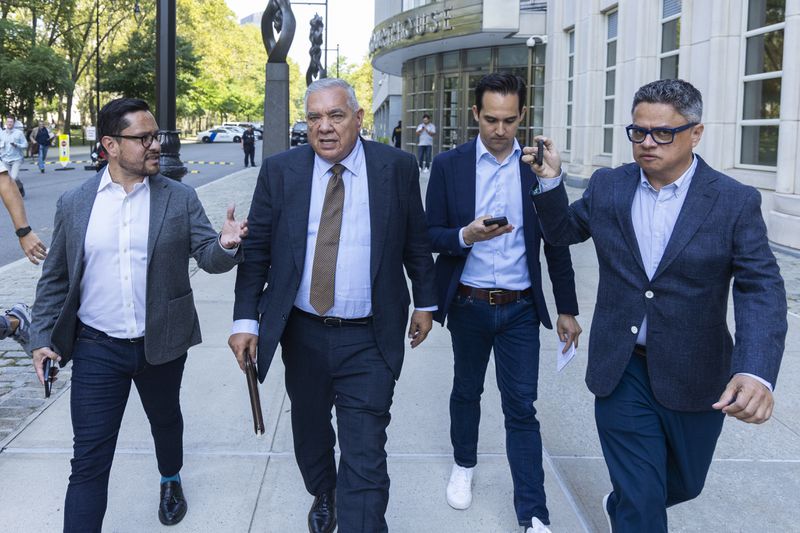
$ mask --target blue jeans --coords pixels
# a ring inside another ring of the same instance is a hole
[[[45,162],[47,155],[48,150],[50,145],[45,145],[39,144],[38,159],[38,166],[42,171],[45,167]]]
[[[539,355],[539,320],[531,297],[502,305],[494,305],[468,297],[457,296],[449,310],[447,326],[451,333],[454,356],[454,378],[450,401],[451,435],[455,462],[464,467],[474,467],[477,462],[477,450],[480,416],[480,403],[490,352],[494,351],[497,382],[500,393],[506,432],[506,449],[514,487],[514,504],[519,524],[529,526],[534,516],[549,525],[549,515],[546,504],[542,463],[542,441],[534,403],[537,398]]]
[[[613,523],[615,533],[641,532],[667,533],[667,507],[695,498],[702,490],[725,416],[720,411],[682,412],[668,409],[659,404],[651,391],[646,359],[634,353],[620,382],[609,397],[595,399],[595,420],[613,488],[608,504],[608,511]]]
[[[155,446],[159,472],[168,477],[177,474],[182,467],[183,455],[182,444],[183,422],[179,401],[180,387],[186,355],[163,365],[153,366],[145,362],[144,341],[134,342],[109,338],[104,334],[81,325],[72,357],[71,414],[74,436],[73,455],[64,511],[64,532],[100,532],[107,504],[108,481],[120,426],[131,387],[131,382],[135,383],[150,424]]]
[[[430,168],[431,162],[432,146],[429,145],[425,146],[420,145],[418,148],[418,154],[419,166],[422,168]]]

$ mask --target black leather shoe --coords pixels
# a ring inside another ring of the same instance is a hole
[[[337,522],[335,504],[335,490],[331,490],[320,495],[316,496],[309,512],[308,517],[308,527],[310,533],[331,533],[335,530]]]
[[[158,516],[161,523],[165,525],[174,525],[180,522],[184,517],[188,509],[188,505],[184,497],[181,484],[176,481],[169,481],[161,484],[160,501]]]

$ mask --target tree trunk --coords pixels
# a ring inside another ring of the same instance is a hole
[[[74,88],[67,92],[67,97],[65,113],[65,120],[64,122],[63,133],[68,134],[70,133],[71,119],[71,114],[74,95]]]

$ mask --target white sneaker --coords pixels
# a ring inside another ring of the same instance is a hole
[[[607,521],[609,533],[613,533],[613,529],[611,519],[607,506],[608,500],[611,494],[610,492],[603,497],[602,504],[603,511]]]
[[[537,518],[533,516],[532,521],[532,526],[528,527],[525,531],[525,533],[552,533],[549,527],[545,525]]]
[[[462,467],[455,463],[452,468],[450,477],[446,491],[446,495],[447,503],[453,508],[459,510],[464,510],[470,507],[472,500],[472,488],[474,471],[474,467],[470,468]]]

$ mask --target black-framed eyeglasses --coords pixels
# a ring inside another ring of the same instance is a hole
[[[676,128],[659,128],[647,129],[636,126],[632,124],[625,128],[627,135],[630,141],[637,144],[643,143],[649,134],[656,144],[671,144],[674,140],[675,134],[686,130],[699,124],[696,122],[691,122]]]
[[[160,144],[159,138],[162,132],[157,132],[155,135],[151,134],[146,134],[141,136],[125,135],[120,134],[114,135],[109,135],[110,137],[127,139],[132,140],[139,140],[143,147],[147,149],[158,139]]]

